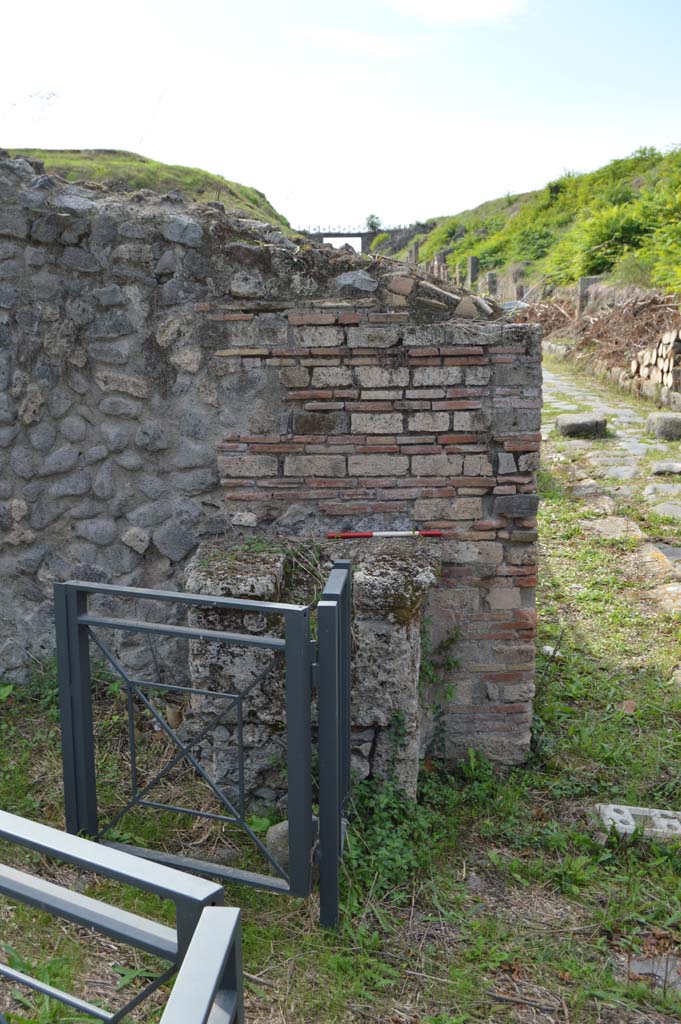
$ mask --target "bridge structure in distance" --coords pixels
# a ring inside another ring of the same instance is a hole
[[[335,239],[356,239],[360,241],[360,253],[370,253],[373,240],[379,235],[406,229],[407,225],[389,226],[381,226],[378,230],[368,231],[365,225],[350,227],[333,227],[323,228],[319,226],[296,229],[316,241],[323,242]]]

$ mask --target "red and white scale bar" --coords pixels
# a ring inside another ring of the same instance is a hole
[[[412,530],[410,531],[355,531],[331,532],[327,533],[327,538],[332,539],[347,539],[383,537],[443,537],[443,531],[439,530]]]

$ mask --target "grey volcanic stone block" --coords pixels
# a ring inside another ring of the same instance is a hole
[[[96,445],[87,449],[83,454],[83,462],[87,465],[96,463],[105,459],[108,453],[108,448],[103,445]]]
[[[115,457],[116,463],[123,468],[130,471],[136,471],[142,468],[144,464],[144,462],[136,452],[130,451],[124,451]]]
[[[117,532],[115,523],[113,519],[104,518],[100,519],[83,520],[76,525],[76,533],[80,536],[89,541],[100,546],[104,546],[112,543],[117,537]]]
[[[681,462],[673,461],[666,461],[662,460],[654,463],[651,467],[651,471],[652,475],[681,475]]]
[[[191,247],[197,247],[201,245],[203,238],[203,230],[200,224],[193,220],[189,216],[179,216],[169,218],[162,230],[163,237],[169,241],[176,242],[183,245]]]
[[[116,396],[108,396],[102,400],[99,407],[102,413],[109,416],[115,416],[127,418],[136,418],[139,414],[141,408],[139,403],[132,400]]]
[[[65,388],[58,387],[49,392],[47,399],[48,408],[51,414],[56,418],[63,416],[73,404],[73,395]]]
[[[139,447],[151,452],[161,451],[168,447],[168,442],[166,434],[161,425],[153,421],[146,421],[141,424],[136,433],[135,438],[135,444]]]
[[[191,469],[209,466],[215,463],[216,457],[214,447],[193,442],[187,439],[183,439],[178,447],[167,460],[172,469]]]
[[[61,422],[60,429],[61,434],[69,441],[76,442],[83,440],[86,436],[87,432],[87,422],[80,416],[76,415],[72,415],[67,417]]]
[[[195,533],[178,522],[170,521],[155,530],[152,536],[158,550],[172,561],[179,561],[188,555],[198,544],[198,539]]]
[[[98,471],[93,482],[93,491],[96,496],[102,499],[107,499],[113,496],[115,488],[115,484],[112,464],[109,462],[105,462]]]
[[[14,440],[18,434],[20,427],[15,423],[14,425],[6,427],[0,427],[0,448],[7,448]]]
[[[28,448],[16,446],[12,451],[10,459],[10,463],[12,468],[17,475],[25,479],[29,479],[35,475],[35,457],[33,452]]]
[[[84,273],[98,273],[102,268],[100,263],[96,256],[84,250],[78,249],[68,249],[64,253],[61,259],[61,263],[66,269]]]
[[[590,413],[584,414],[563,414],[557,417],[555,424],[556,430],[565,437],[606,437],[607,425],[606,416]]]
[[[44,461],[38,472],[40,476],[45,476],[67,472],[75,466],[78,458],[78,453],[77,449],[70,445],[66,445],[59,448],[52,452]]]
[[[34,504],[29,521],[31,528],[40,530],[45,528],[61,516],[66,507],[63,500],[56,500],[52,498],[41,498]]]
[[[55,497],[78,496],[86,494],[89,491],[91,483],[91,472],[86,470],[80,470],[62,477],[57,481],[51,485],[47,492],[47,497]]]
[[[334,284],[339,291],[347,291],[373,292],[377,290],[378,286],[378,281],[367,272],[363,270],[351,271],[338,275],[334,280]]]
[[[55,429],[49,422],[45,421],[28,431],[29,440],[33,448],[41,452],[46,452],[50,450],[54,443],[56,435]]]
[[[646,429],[648,433],[665,440],[676,440],[681,439],[681,413],[653,413],[648,418],[646,422]]]
[[[107,307],[120,305],[124,303],[125,297],[121,287],[115,284],[111,284],[99,289],[95,290],[94,295],[101,306]]]
[[[101,427],[101,432],[104,442],[112,452],[119,452],[125,449],[129,441],[129,432],[124,428],[117,425],[103,423]]]
[[[494,513],[514,517],[530,517],[535,515],[537,511],[539,501],[538,496],[529,494],[518,494],[514,495],[505,495],[497,496],[494,501]]]
[[[197,494],[209,491],[217,487],[219,483],[219,475],[216,469],[210,468],[201,468],[192,470],[170,474],[169,483],[172,489],[184,494]]]

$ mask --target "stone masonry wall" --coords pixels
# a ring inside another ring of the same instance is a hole
[[[537,328],[506,324],[492,305],[397,264],[292,241],[267,225],[227,217],[219,204],[191,207],[176,195],[113,194],[96,186],[70,186],[22,160],[4,159],[0,156],[0,670],[18,678],[53,649],[51,583],[77,577],[138,586],[178,587],[184,564],[201,541],[252,533],[322,537],[328,529],[441,528],[442,579],[429,604],[436,646],[460,632],[446,722],[447,751],[456,757],[470,744],[503,761],[520,761],[527,751],[533,682],[534,587],[536,576],[536,472],[539,446],[540,346]],[[149,662],[148,641],[126,638],[126,656],[137,669]],[[177,648],[158,645],[155,668],[178,672]]]

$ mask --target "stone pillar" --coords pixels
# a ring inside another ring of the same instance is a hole
[[[254,811],[272,808],[286,792],[285,769],[287,755],[284,708],[285,680],[283,662],[278,658],[273,670],[242,700],[244,792],[246,803]],[[201,546],[185,568],[185,590],[194,593],[268,601],[279,600],[283,589],[286,561],[283,553],[275,551],[259,552],[222,548],[210,544]],[[189,644],[189,677],[192,688],[233,694],[245,692],[272,659],[272,651],[192,640]],[[239,775],[238,721],[236,705],[207,734],[197,747],[197,755],[208,775],[238,807]],[[281,635],[282,628],[264,616],[224,611],[199,606],[191,609],[188,622],[194,627],[243,633]],[[183,727],[187,739],[199,734],[227,704],[224,698],[192,694],[185,710]]]
[[[498,280],[497,273],[493,271],[489,271],[486,275],[486,291],[489,296],[493,297],[497,295],[498,289]]]
[[[415,798],[420,760],[426,741],[427,714],[421,706],[419,683],[421,656],[421,610],[427,595],[437,582],[441,553],[426,544],[411,541],[383,542],[365,550],[364,556],[357,559],[353,577],[355,651],[353,657],[352,719],[353,723],[353,768],[357,773],[392,780],[410,797]],[[358,739],[365,745],[364,757],[358,743]]]
[[[479,274],[479,261],[478,257],[470,256],[467,261],[466,288],[473,289],[477,281]]]
[[[600,280],[599,275],[593,276],[584,276],[580,278],[577,284],[577,315],[581,316],[585,310],[588,304],[590,295],[590,290],[591,286]]]
[[[376,541],[354,549],[326,544],[321,560],[329,570],[334,557],[350,558],[353,564],[352,769],[359,778],[371,776],[394,782],[409,796],[415,799],[420,762],[428,735],[428,710],[421,707],[419,680],[421,652],[421,609],[428,593],[437,583],[440,561],[439,547],[413,540]],[[242,694],[244,791],[247,806],[255,811],[276,805],[286,794],[285,676],[281,660],[255,687],[252,683],[272,658],[271,652],[191,640],[189,663],[190,685],[196,690]],[[190,592],[261,600],[314,601],[314,581],[309,579],[309,594],[301,594],[299,577],[295,594],[287,589],[294,574],[292,557],[274,549],[262,552],[212,543],[202,544],[185,569],[185,586]],[[204,769],[234,802],[238,799],[239,752],[237,742],[238,720],[234,709],[202,740],[197,750]],[[282,631],[264,616],[199,607],[191,609],[189,620],[192,626],[242,633],[280,635]],[[224,704],[223,698],[193,693],[184,712],[184,728],[187,739],[199,733]],[[313,728],[316,722],[316,710],[313,706]]]

